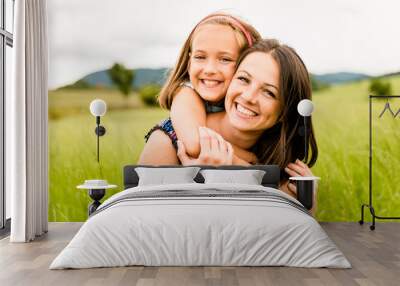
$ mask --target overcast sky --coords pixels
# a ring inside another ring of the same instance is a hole
[[[295,48],[304,60],[310,72],[319,74],[340,71],[359,72],[372,75],[400,71],[400,1],[394,0],[273,0],[238,0],[234,1],[190,0],[149,0],[145,1],[127,0],[48,0],[50,60],[49,87],[53,88],[72,82],[92,72],[108,68],[115,62],[121,62],[130,68],[151,67],[171,67],[175,62],[179,51],[188,34],[196,23],[209,13],[221,10],[240,16],[257,28],[263,37],[273,37]]]

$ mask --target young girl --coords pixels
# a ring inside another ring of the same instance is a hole
[[[200,152],[199,135],[198,131],[199,126],[205,126],[206,120],[206,113],[224,111],[224,98],[228,87],[235,71],[237,61],[242,51],[253,45],[253,43],[261,38],[258,32],[250,25],[228,14],[217,13],[207,16],[196,25],[190,34],[182,49],[177,63],[160,93],[159,102],[161,106],[170,110],[170,117],[156,126],[145,136],[147,140],[155,130],[161,130],[169,136],[175,148],[177,148],[176,142],[178,138],[184,145],[188,154],[193,157],[197,157]],[[233,146],[236,164],[244,161],[254,163],[256,159],[255,155],[243,149]],[[140,160],[140,163],[147,163]]]

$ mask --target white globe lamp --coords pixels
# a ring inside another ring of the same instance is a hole
[[[310,126],[309,128],[311,115],[314,110],[314,105],[312,101],[308,99],[303,99],[298,103],[297,108],[299,114],[303,117],[304,127],[304,134],[303,132],[305,142],[304,151],[304,161],[306,164],[308,157],[308,137]]]
[[[106,102],[100,99],[94,99],[90,104],[90,111],[92,115],[96,117],[96,124],[95,133],[97,136],[97,160],[99,163],[99,137],[102,136],[106,133],[106,129],[102,126],[100,124],[100,117],[104,116],[107,110],[107,107]]]

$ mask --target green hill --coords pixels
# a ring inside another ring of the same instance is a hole
[[[147,68],[143,68],[141,69],[133,69],[135,75],[132,84],[132,89],[138,89],[147,84],[157,84],[162,85],[165,81],[167,76],[168,68],[151,69]],[[102,70],[90,74],[69,85],[60,88],[60,89],[71,88],[79,89],[81,88],[98,87],[109,88],[113,87],[112,82],[108,74],[108,70]]]
[[[350,82],[355,81],[359,81],[365,79],[369,79],[367,78],[371,77],[365,74],[355,73],[343,72],[339,72],[337,73],[330,73],[318,75],[319,74],[314,74],[312,75],[315,79],[316,80],[322,83],[329,84],[341,84]]]
[[[145,68],[138,69],[133,69],[135,77],[131,88],[138,89],[144,85],[153,83],[161,85],[165,82],[169,68],[163,68],[153,69]],[[317,74],[311,74],[316,86],[325,86],[333,84],[342,84],[354,81],[358,81],[368,79],[368,75],[358,73],[338,72],[339,73]],[[94,86],[97,87],[105,87],[109,88],[113,86],[108,74],[108,70],[102,70],[100,71],[94,72],[84,77],[72,84],[64,87],[85,88]]]

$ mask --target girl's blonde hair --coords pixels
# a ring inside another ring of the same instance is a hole
[[[193,29],[189,35],[182,48],[177,63],[169,75],[166,82],[160,92],[158,99],[160,106],[164,108],[170,109],[172,103],[173,97],[183,82],[189,80],[188,69],[188,64],[189,64],[191,48],[195,32],[201,25],[208,24],[215,24],[228,26],[232,28],[239,44],[240,49],[239,54],[261,38],[261,37],[257,30],[249,24],[238,18],[225,13],[213,13],[202,19]]]

